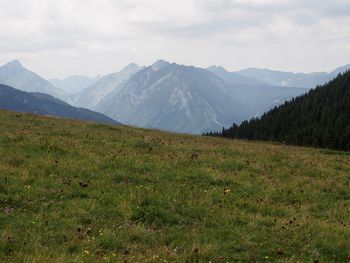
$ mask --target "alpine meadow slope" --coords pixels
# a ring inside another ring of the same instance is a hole
[[[182,135],[122,126],[100,125],[92,123],[0,111],[0,262],[227,262],[347,262],[350,255],[350,229],[349,192],[350,155],[342,152],[196,136]]]

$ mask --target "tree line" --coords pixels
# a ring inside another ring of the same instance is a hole
[[[288,101],[264,114],[259,118],[254,118],[248,121],[244,121],[239,125],[233,124],[233,126],[227,129],[223,128],[221,132],[211,132],[204,135],[211,136],[222,136],[220,137],[254,140],[275,141],[287,144],[335,149],[350,151],[350,71],[343,74],[339,74],[335,79],[324,85],[311,90],[306,94]]]

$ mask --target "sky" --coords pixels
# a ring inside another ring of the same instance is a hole
[[[163,59],[181,64],[205,67],[212,65],[221,65],[231,71],[252,67],[266,68],[298,72],[331,71],[335,68],[350,63],[350,0],[157,0],[0,0],[0,65],[15,59],[20,60],[25,66],[47,78],[61,78],[74,74],[93,75],[115,72],[132,62],[142,65],[148,65],[159,59]]]

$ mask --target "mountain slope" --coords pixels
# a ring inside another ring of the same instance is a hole
[[[64,79],[49,79],[50,83],[59,88],[70,94],[74,94],[79,92],[97,82],[100,78],[99,76],[93,77],[92,78],[85,76],[74,75],[68,77]]]
[[[66,99],[66,92],[52,85],[52,84],[35,73],[28,70],[21,65],[20,62],[15,60],[4,65],[0,67],[0,84],[8,85],[17,89],[28,92],[38,92],[48,94],[60,99]]]
[[[93,121],[105,123],[117,124],[117,122],[112,119],[107,117],[102,114],[88,110],[80,108],[76,108],[49,95],[41,93],[29,93],[25,92],[0,84],[0,109],[10,110],[22,112],[25,112],[43,115],[50,115],[74,119],[77,119]]]
[[[207,70],[167,63],[163,61],[158,61],[151,66],[140,71],[134,76],[119,90],[113,92],[99,103],[95,108],[98,111],[117,119],[126,124],[134,125],[142,127],[156,128],[178,132],[193,133],[200,133],[211,129],[229,125],[236,121],[244,120],[239,113],[244,106],[229,94],[229,88],[223,81]]]
[[[140,70],[143,69],[135,64],[130,64],[119,72],[106,75],[106,76],[102,77],[96,82],[79,93],[73,98],[73,103],[74,105],[91,109],[95,109],[95,106],[104,98],[109,94],[114,91],[119,90],[125,82]]]
[[[325,85],[312,90],[308,94],[299,97],[265,114],[259,119],[254,119],[248,122],[246,121],[239,126],[235,125],[229,129],[223,131],[220,135],[225,137],[240,138],[258,140],[272,140],[292,144],[331,148],[343,150],[350,150],[350,72],[347,72]]]

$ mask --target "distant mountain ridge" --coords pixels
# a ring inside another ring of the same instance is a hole
[[[93,121],[103,123],[116,124],[120,124],[112,119],[100,113],[94,112],[86,109],[74,107],[64,102],[49,95],[41,93],[30,93],[18,90],[8,86],[0,84],[0,109],[7,110],[31,113],[42,115],[49,115],[63,117],[67,118],[84,120]]]
[[[314,88],[319,85],[322,85],[328,82],[334,78],[340,73],[344,73],[346,71],[350,69],[350,65],[345,65],[347,66],[340,67],[333,71],[328,73],[326,72],[304,73],[285,72],[281,71],[276,71],[268,69],[250,68],[235,72],[234,73],[247,77],[261,81],[273,85],[289,87],[307,88],[309,89]]]

